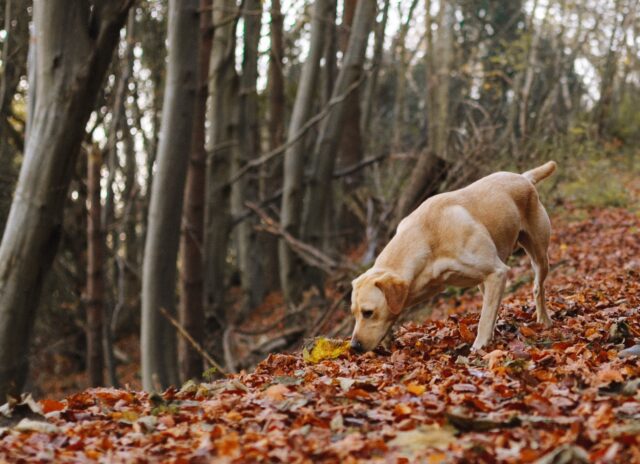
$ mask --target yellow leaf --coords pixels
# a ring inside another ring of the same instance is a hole
[[[423,385],[418,384],[414,383],[409,383],[406,387],[407,391],[417,396],[421,395],[426,391],[426,387]]]
[[[350,344],[348,340],[342,340],[330,339],[323,337],[318,337],[307,347],[303,348],[303,358],[306,362],[313,363],[317,363],[323,360],[330,359],[334,359],[346,353],[349,349]]]

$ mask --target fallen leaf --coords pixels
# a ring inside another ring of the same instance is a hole
[[[448,427],[443,428],[435,425],[429,426],[422,426],[409,431],[401,431],[397,433],[395,438],[389,442],[389,446],[398,448],[409,451],[415,452],[430,448],[434,448],[442,450],[447,449],[450,445],[456,441],[453,429]]]
[[[13,429],[20,432],[36,432],[40,433],[51,434],[60,432],[60,428],[55,425],[44,421],[33,420],[28,418],[23,418]]]
[[[408,392],[413,394],[417,396],[421,395],[426,391],[426,387],[423,385],[418,384],[412,382],[407,385],[406,388]]]
[[[63,410],[66,406],[65,403],[59,401],[48,399],[44,399],[39,402],[42,407],[43,414],[47,414],[51,412]]]
[[[347,340],[342,340],[330,339],[322,337],[318,337],[308,346],[303,349],[303,359],[309,363],[317,363],[324,360],[337,358],[342,355],[348,352],[350,348],[350,342]]]

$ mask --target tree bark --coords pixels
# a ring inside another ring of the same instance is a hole
[[[314,151],[313,167],[308,188],[308,197],[304,212],[302,236],[304,240],[317,243],[322,239],[318,235],[323,229],[324,214],[331,189],[331,183],[338,145],[343,130],[346,105],[346,100],[333,106],[329,112],[328,116],[322,121],[317,142]],[[343,63],[338,75],[332,95],[332,99],[340,97],[350,90],[351,86],[356,84],[361,73],[368,39],[376,13],[376,2],[363,2],[358,3],[351,35]]]
[[[170,0],[169,7],[168,53],[167,76],[165,88],[160,141],[157,157],[157,170],[152,188],[143,269],[142,300],[141,353],[143,387],[148,390],[163,388],[178,382],[176,351],[176,337],[173,327],[160,313],[159,308],[163,308],[170,314],[175,314],[175,295],[176,263],[180,234],[180,221],[188,159],[184,154],[184,146],[190,146],[197,81],[199,22],[198,0]]]
[[[392,142],[392,147],[394,151],[399,152],[403,150],[404,136],[407,124],[406,117],[406,94],[408,65],[409,67],[406,40],[410,25],[418,0],[412,0],[406,18],[401,24],[395,40],[395,48],[394,53],[396,64],[396,72],[395,95],[393,108],[394,118]]]
[[[99,2],[69,2],[65,0],[34,0],[33,19],[37,44],[37,97],[24,159],[13,202],[0,248],[0,398],[11,392],[15,393],[21,389],[26,378],[28,367],[28,343],[43,282],[54,258],[62,227],[62,213],[72,172],[90,113],[119,37],[119,33],[133,0],[120,0],[107,3]]]
[[[339,143],[337,164],[339,169],[357,165],[362,159],[364,155],[363,142],[360,123],[361,113],[361,90],[357,88],[350,93],[345,102],[344,128]],[[361,240],[362,225],[358,217],[348,207],[347,198],[354,194],[356,189],[363,183],[363,171],[359,170],[344,177],[341,181],[343,196],[339,220],[337,227],[326,227],[326,231],[346,231],[344,243],[350,246],[357,243]],[[345,32],[341,46],[341,52],[346,53],[358,0],[346,0],[344,5],[343,20],[343,27]],[[331,208],[335,208],[333,200],[328,205],[328,222],[333,216]],[[362,68],[354,79],[359,79],[362,72]]]
[[[539,65],[539,45],[543,30],[537,31],[533,28],[533,18],[536,14],[536,8],[532,12],[531,27],[531,34],[530,43],[528,48],[526,73],[525,74],[521,92],[519,118],[519,126],[521,137],[525,141],[528,135],[530,112],[529,106],[530,102],[530,94]],[[552,2],[548,2],[544,14],[541,29],[543,29],[547,21],[550,8]],[[537,0],[533,5],[537,7]]]
[[[219,1],[213,11],[213,19],[214,33],[209,75],[210,113],[209,144],[206,172],[205,224],[204,235],[204,280],[205,314],[216,322],[218,335],[215,340],[216,346],[214,356],[218,362],[223,362],[222,331],[226,324],[226,312],[224,307],[225,277],[226,263],[231,225],[230,204],[230,188],[228,184],[232,154],[237,148],[237,105],[238,77],[235,70],[235,52],[236,44],[235,35],[237,23],[237,8],[234,0]]]
[[[379,24],[376,25],[374,52],[371,65],[372,69],[368,79],[363,102],[363,106],[361,122],[361,130],[364,140],[368,140],[370,135],[373,104],[376,96],[378,79],[383,55],[386,26],[388,19],[388,13],[390,0],[385,0],[382,12],[382,18]]]
[[[286,104],[284,74],[283,68],[284,63],[283,17],[280,0],[271,0],[271,17],[270,32],[271,46],[269,54],[268,83],[268,128],[269,136],[268,143],[269,151],[274,150],[285,143],[285,132]],[[278,239],[272,235],[261,234],[264,248],[265,264],[264,270],[265,274],[265,284],[268,292],[279,287]],[[262,202],[273,196],[282,184],[282,160],[279,156],[278,160],[262,165],[260,177],[260,198]]]
[[[325,35],[325,28],[324,19],[329,13],[331,6],[331,0],[317,0],[313,7],[309,52],[303,67],[290,122],[287,141],[295,139],[302,128],[309,118],[313,107],[313,99],[316,88]],[[299,232],[303,194],[303,174],[305,146],[305,137],[302,137],[285,151],[284,160],[284,170],[283,191],[281,207],[281,224],[284,230],[293,236],[298,236]],[[282,238],[279,242],[280,281],[285,301],[290,305],[296,301],[300,294],[299,275],[300,263],[286,242]]]
[[[94,146],[88,153],[87,172],[88,207],[87,274],[86,307],[87,369],[90,386],[99,386],[104,384],[103,370],[102,329],[104,317],[104,240],[101,220],[100,183],[100,171],[102,164],[102,153]]]
[[[240,79],[239,126],[239,147],[233,160],[231,170],[233,175],[247,163],[253,159],[259,157],[260,149],[258,118],[258,103],[257,86],[258,71],[257,66],[261,24],[261,15],[255,14],[262,11],[262,0],[245,0],[243,16],[244,22],[242,75]],[[265,289],[263,259],[256,260],[255,256],[263,256],[262,244],[255,229],[256,220],[252,217],[237,225],[235,231],[236,252],[243,293],[242,309],[238,316],[242,317],[251,308],[258,306],[264,297]],[[232,216],[236,216],[245,211],[245,201],[256,201],[258,194],[258,182],[245,176],[232,184],[231,201]]]
[[[449,157],[448,150],[449,128],[449,91],[450,71],[453,52],[453,39],[451,30],[453,21],[453,7],[445,0],[441,1],[437,19],[439,35],[435,41],[432,33],[431,0],[426,0],[426,29],[427,55],[425,59],[426,74],[425,111],[427,138],[427,147],[419,154],[419,158],[408,182],[401,193],[393,220],[390,225],[390,231],[394,230],[398,223],[418,205],[421,200],[437,191],[438,172]]]
[[[179,311],[179,322],[198,344],[202,344],[204,336],[204,328],[205,322],[203,301],[203,262],[202,247],[204,220],[205,170],[206,159],[205,136],[206,105],[208,93],[208,85],[209,63],[213,38],[212,18],[209,12],[212,6],[213,0],[200,0],[200,45],[198,62],[199,76],[194,113],[194,123],[192,131],[191,153],[187,175],[182,222],[181,251],[182,255],[181,296]],[[181,381],[200,377],[203,371],[203,361],[201,355],[181,336],[178,341],[178,353]]]

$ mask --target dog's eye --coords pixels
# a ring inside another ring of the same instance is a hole
[[[363,318],[368,319],[372,317],[373,315],[373,310],[363,310],[362,313]]]

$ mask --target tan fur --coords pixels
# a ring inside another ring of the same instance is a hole
[[[550,235],[550,224],[546,212],[540,202],[534,184],[551,175],[557,167],[553,161],[521,174],[500,172],[489,175],[464,188],[429,198],[401,222],[394,236],[380,254],[371,269],[353,281],[352,310],[356,319],[352,342],[367,350],[373,349],[383,338],[403,308],[428,300],[447,286],[467,287],[479,284],[484,297],[477,337],[473,346],[478,349],[486,345],[492,336],[506,280],[507,258],[520,244],[530,256],[535,275],[534,291],[538,322],[549,325],[551,321],[545,308],[543,283],[548,271],[547,249]],[[362,316],[362,310],[374,311],[369,319]]]

